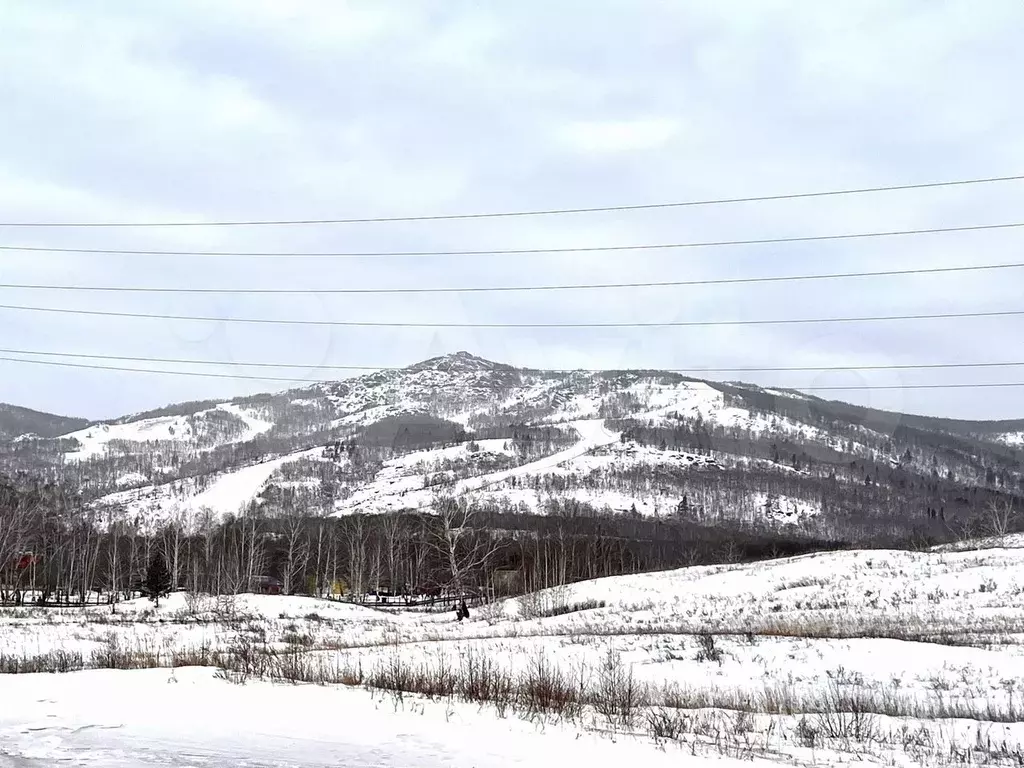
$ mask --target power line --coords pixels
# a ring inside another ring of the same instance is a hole
[[[283,382],[288,383],[319,383],[330,380],[281,377],[260,376],[207,372],[196,372],[115,366],[104,366],[82,363],[74,363],[65,361],[37,360],[22,359],[2,356],[0,361],[70,368],[113,371],[118,372],[147,373],[176,376],[188,376],[223,379]]]
[[[849,391],[872,390],[901,390],[908,389],[915,390],[948,389],[1002,388],[1024,387],[1024,382],[983,382],[981,383],[917,384],[879,385],[827,386],[799,387],[785,387],[789,389],[803,391]]]
[[[309,364],[243,361],[217,361],[190,359],[60,352],[0,348],[0,354],[9,354],[54,357],[67,357],[94,360],[104,360],[191,365],[207,365],[225,367],[283,368],[308,370],[395,371],[404,370],[407,366],[379,366],[343,364]],[[864,365],[820,366],[727,367],[649,368],[640,369],[632,368],[625,370],[650,370],[673,373],[799,372],[916,370],[1024,367],[1024,361],[990,361],[973,363],[868,364]],[[557,369],[545,368],[545,371],[564,373],[580,372],[589,373],[600,373],[620,369],[608,368],[583,368]],[[523,368],[527,371],[535,369]]]
[[[369,223],[385,223],[562,215],[571,214],[663,209],[825,197],[997,183],[1022,180],[1024,175],[1005,176],[910,184],[738,197],[717,198],[676,202],[530,210],[472,213],[404,216],[325,219],[147,222],[0,222],[0,226],[26,228],[115,228],[174,227],[327,225]]]
[[[123,318],[286,325],[344,327],[419,328],[535,328],[643,328],[748,326],[761,325],[786,325],[888,321],[903,321],[1017,316],[1024,315],[1024,310],[1006,310],[902,315],[736,320],[641,322],[526,323],[470,323],[424,322],[346,321],[260,318],[222,317],[140,313],[12,305],[0,304],[0,310],[6,310]]]
[[[718,247],[846,240],[1009,229],[1024,227],[1024,222],[931,228],[752,239],[628,245],[508,249],[492,249],[432,251],[308,252],[194,251],[89,248],[1,245],[0,251],[93,254],[110,255],[177,256],[286,258],[374,258],[397,257],[519,255],[569,253],[620,252]]]
[[[0,356],[0,362],[10,362],[70,368],[120,372],[145,373],[164,375],[187,376],[241,380],[272,381],[290,383],[327,383],[331,380],[257,376],[237,374],[222,374],[206,372],[194,372],[98,365],[61,361],[20,359]],[[977,383],[923,384],[831,386],[794,387],[788,384],[785,389],[797,391],[849,391],[872,390],[997,388],[1024,387],[1024,382],[983,382]],[[778,384],[773,388],[782,388]]]
[[[410,287],[406,288],[205,288],[142,286],[91,286],[42,284],[0,283],[0,289],[69,291],[80,292],[118,292],[131,293],[285,295],[330,294],[427,294],[585,290],[651,288],[738,284],[748,284],[896,276],[968,272],[1024,268],[1024,262],[994,264],[820,274],[662,281],[586,284],[564,284],[529,286]]]

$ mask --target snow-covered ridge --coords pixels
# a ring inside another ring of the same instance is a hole
[[[602,510],[660,517],[681,511],[702,522],[731,519],[786,525],[826,526],[834,515],[850,515],[852,505],[885,504],[884,498],[863,489],[886,483],[892,472],[959,487],[976,485],[998,490],[1019,488],[1020,474],[1008,469],[990,477],[988,457],[965,450],[955,434],[938,434],[935,446],[895,444],[882,419],[856,423],[826,403],[806,404],[796,394],[737,383],[725,385],[658,371],[547,371],[516,368],[458,352],[405,368],[381,370],[352,378],[218,404],[182,404],[179,414],[94,425],[65,435],[79,442],[77,449],[63,456],[65,477],[79,475],[93,495],[122,506],[126,514],[143,518],[166,515],[170,503],[182,510],[208,506],[225,515],[264,495],[272,505],[284,489],[304,507],[326,515],[427,508],[435,492],[457,492],[472,500],[536,511],[574,501]],[[510,457],[503,444],[482,439],[563,426],[622,431],[619,441],[588,433],[569,451],[563,439],[547,445],[551,458],[524,449]],[[282,471],[279,457],[341,442],[360,449],[353,468],[299,466]],[[889,514],[953,517],[957,491],[946,488],[938,496]],[[1006,432],[1003,443],[1024,446],[1024,432]],[[827,504],[822,501],[823,482],[837,483]],[[471,456],[464,442],[476,436],[481,449]],[[325,500],[341,500],[331,509],[318,507]]]
[[[98,424],[63,435],[61,439],[73,439],[79,443],[80,448],[65,455],[69,461],[79,461],[101,456],[109,450],[110,443],[116,441],[135,443],[162,442],[194,443],[202,435],[196,432],[204,423],[219,412],[238,419],[244,426],[237,434],[223,439],[220,443],[227,444],[248,440],[273,428],[274,424],[232,403],[223,403],[214,408],[187,415],[157,417],[124,423],[108,423]]]

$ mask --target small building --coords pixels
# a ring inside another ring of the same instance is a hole
[[[278,595],[282,594],[283,588],[283,584],[280,580],[270,576],[258,576],[253,579],[249,590],[257,594],[272,595]]]

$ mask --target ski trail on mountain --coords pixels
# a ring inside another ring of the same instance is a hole
[[[619,435],[611,432],[605,427],[603,419],[573,421],[569,424],[580,434],[581,440],[569,448],[534,461],[511,469],[471,478],[467,478],[458,482],[453,489],[454,493],[463,493],[477,490],[506,481],[514,477],[525,476],[552,469],[586,454],[598,448],[614,443],[619,440]]]
[[[580,440],[571,447],[542,458],[513,468],[463,479],[446,488],[449,493],[456,495],[478,491],[507,481],[516,477],[527,476],[551,470],[600,448],[618,442],[620,435],[612,432],[605,427],[603,418],[565,422],[580,434]],[[352,513],[360,509],[377,511],[420,510],[429,508],[433,502],[434,489],[407,490],[390,492],[379,491],[369,498],[342,502],[333,514],[340,515]]]

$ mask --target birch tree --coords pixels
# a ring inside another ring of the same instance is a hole
[[[499,545],[493,538],[474,528],[474,522],[478,515],[478,510],[448,497],[437,498],[432,507],[434,515],[425,517],[428,542],[446,567],[450,577],[449,586],[457,598],[463,596],[472,574],[485,566],[499,549]]]

